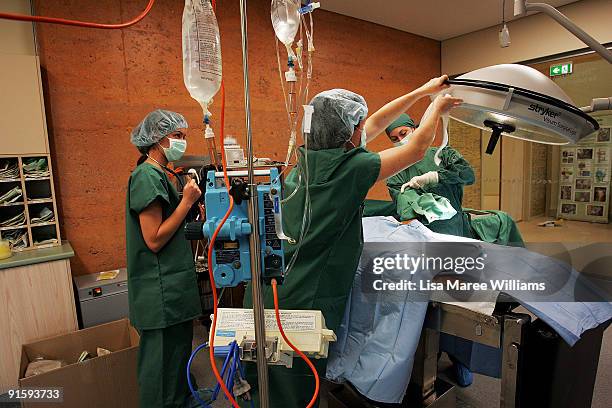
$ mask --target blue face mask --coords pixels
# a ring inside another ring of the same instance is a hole
[[[171,162],[178,160],[183,156],[186,150],[187,145],[187,141],[178,139],[169,138],[169,142],[170,144],[168,148],[166,148],[160,145],[163,150],[167,160]]]

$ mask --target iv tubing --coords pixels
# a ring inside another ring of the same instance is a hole
[[[142,20],[150,11],[154,4],[155,0],[150,0],[143,12],[133,19],[123,23],[115,24],[106,24],[80,21],[61,18],[17,14],[9,13],[0,13],[0,18],[11,20],[22,21],[57,24],[81,27],[103,29],[119,29],[126,28],[135,24]]]
[[[277,289],[277,283],[276,279],[272,279],[271,283],[272,285],[274,300],[274,304],[276,320],[280,333],[283,339],[306,363],[310,368],[315,378],[315,390],[311,399],[306,408],[310,408],[314,406],[316,402],[319,392],[320,380],[316,369],[313,364],[304,353],[295,346],[292,343],[287,337],[283,329],[280,317],[279,305]]]

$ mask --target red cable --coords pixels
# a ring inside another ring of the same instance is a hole
[[[316,369],[313,364],[303,352],[293,345],[286,335],[283,329],[280,318],[279,306],[277,288],[277,283],[275,279],[272,279],[271,283],[272,283],[276,321],[281,335],[284,341],[305,361],[310,368],[314,375],[315,379],[315,390],[313,394],[312,398],[306,408],[310,408],[314,406],[316,402],[319,392],[320,380]]]
[[[126,28],[139,22],[149,13],[154,4],[155,0],[149,0],[149,1],[144,11],[135,18],[124,23],[114,24],[105,24],[58,18],[52,17],[36,16],[8,13],[0,13],[0,18],[19,21],[26,21],[44,23],[48,23],[66,25],[90,28],[107,29],[117,29]]]

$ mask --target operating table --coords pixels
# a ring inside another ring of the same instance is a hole
[[[499,402],[491,402],[487,407],[515,408],[534,407],[575,408],[590,407],[595,381],[603,333],[609,324],[611,315],[609,303],[575,303],[522,301],[528,311],[520,312],[516,299],[500,296],[494,310],[482,311],[467,304],[442,302],[432,296],[430,301],[407,294],[403,299],[395,294],[383,294],[374,307],[363,293],[363,280],[356,277],[345,317],[345,328],[340,328],[335,356],[331,352],[327,378],[347,382],[330,388],[329,407],[455,407],[457,389],[437,376],[441,343],[451,338],[473,345],[478,360],[486,356],[497,368],[474,372],[501,378]],[[370,219],[366,238],[375,242],[387,241],[405,241],[411,237],[399,236],[398,228],[419,238],[420,231]],[[401,403],[380,403],[386,399]],[[409,379],[409,384],[403,396],[402,391]],[[421,321],[423,329],[415,330]],[[464,363],[471,369],[469,358]],[[376,401],[368,399],[364,395],[372,396]],[[415,335],[415,340],[406,340]]]

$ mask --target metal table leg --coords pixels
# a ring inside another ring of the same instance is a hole
[[[519,375],[522,363],[522,348],[524,344],[527,324],[529,324],[531,318],[527,315],[520,315],[516,316],[510,315],[505,315],[503,322],[502,347],[502,372],[500,398],[500,408],[520,408],[520,400]]]

